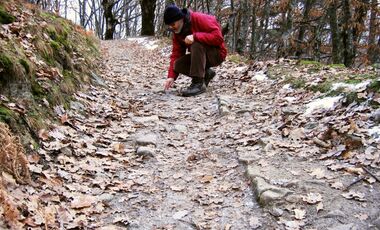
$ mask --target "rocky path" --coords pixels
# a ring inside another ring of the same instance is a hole
[[[307,91],[291,89],[280,80],[293,65],[285,61],[275,71],[263,70],[264,65],[250,66],[229,61],[216,69],[217,75],[206,93],[196,97],[186,98],[178,96],[178,89],[187,86],[189,80],[184,77],[179,79],[174,89],[164,93],[163,88],[168,61],[167,48],[159,47],[160,43],[142,39],[102,42],[104,65],[102,76],[92,76],[98,82],[97,86],[91,86],[78,93],[69,110],[56,106],[56,111],[63,123],[40,137],[46,137],[37,154],[29,156],[30,167],[36,186],[17,186],[10,178],[7,186],[25,217],[23,223],[33,229],[43,227],[51,229],[225,229],[376,229],[380,227],[379,203],[380,199],[379,172],[379,142],[364,131],[363,126],[374,125],[362,119],[372,111],[357,106],[335,107],[335,111],[330,110],[311,113],[305,106],[319,96]],[[308,77],[307,70],[301,69],[297,74]]]
[[[244,124],[238,124],[234,118],[227,119],[220,116],[217,98],[212,91],[198,97],[190,98],[179,97],[175,89],[169,92],[161,91],[166,72],[167,58],[163,58],[156,50],[151,51],[133,42],[119,41],[110,43],[104,42],[103,48],[111,74],[107,74],[106,83],[111,89],[115,106],[124,110],[119,121],[113,122],[109,131],[125,136],[126,140],[120,140],[126,147],[125,153],[133,159],[127,160],[134,165],[127,166],[122,174],[132,183],[129,193],[121,194],[111,205],[112,209],[120,211],[130,223],[130,229],[206,229],[245,229],[258,228],[265,223],[269,226],[276,226],[275,222],[269,221],[271,217],[263,213],[253,198],[248,179],[244,176],[245,168],[239,163],[234,141],[225,137],[244,128]],[[97,101],[106,109],[113,102],[105,101]],[[186,78],[178,84],[186,84]]]

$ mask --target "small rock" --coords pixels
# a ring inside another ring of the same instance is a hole
[[[338,217],[343,217],[347,214],[344,214],[342,211],[338,210],[334,210],[330,212],[323,216],[321,217],[324,218],[334,218],[334,219]]]
[[[337,225],[333,227],[328,228],[327,230],[353,230],[357,228],[354,228],[354,224],[340,224],[342,225]]]
[[[183,211],[179,211],[175,213],[172,217],[177,220],[179,220],[186,216],[187,214],[188,216],[189,211],[185,210],[181,210]]]
[[[139,135],[136,139],[136,144],[139,146],[143,146],[152,145],[156,146],[157,142],[157,136],[155,134],[151,133],[147,134],[145,134]]]
[[[276,217],[281,217],[283,215],[284,211],[282,209],[278,208],[274,208],[276,207],[273,208],[269,211],[271,215],[275,216]]]
[[[105,87],[107,87],[107,84],[105,84],[104,80],[99,76],[93,72],[91,72],[91,76],[93,80],[93,82],[94,82],[99,85]]]
[[[157,122],[159,121],[159,117],[156,115],[152,115],[154,116],[140,117],[132,117],[132,121],[135,123],[144,124],[142,125],[147,125],[149,123]]]
[[[85,106],[81,103],[76,101],[71,101],[70,104],[70,108],[74,110],[80,111],[84,111],[85,110]]]
[[[260,171],[261,168],[257,166],[251,165],[249,165],[246,172],[248,177],[252,180],[257,177],[260,177],[262,174],[261,169]]]
[[[100,201],[109,202],[113,199],[114,199],[114,195],[105,193],[103,195],[102,193],[99,197],[99,199]]]
[[[285,200],[290,203],[297,203],[301,201],[302,199],[302,197],[298,195],[290,195],[286,197]]]
[[[178,124],[174,126],[174,131],[182,133],[186,133],[187,131],[187,127],[184,125],[182,125]]]
[[[287,193],[284,191],[275,191],[269,190],[264,192],[260,195],[259,200],[260,204],[264,206],[270,205],[273,201],[279,200],[285,197]]]
[[[371,119],[377,123],[380,123],[380,109],[378,109],[372,113],[370,117]]]
[[[255,177],[257,178],[252,179],[252,184],[253,182],[254,189],[257,195],[259,196],[264,192],[270,190],[275,191],[280,190],[278,191],[282,190],[266,182],[264,179],[260,177]]]
[[[154,155],[155,150],[153,148],[144,146],[141,146],[137,148],[136,153],[137,155],[142,156],[149,157],[153,157]]]

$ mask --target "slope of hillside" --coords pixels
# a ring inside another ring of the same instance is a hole
[[[0,121],[8,124],[13,132],[22,137],[23,146],[37,146],[36,140],[40,130],[49,128],[50,121],[58,118],[53,108],[69,109],[69,100],[75,91],[93,80],[91,76],[95,76],[97,64],[96,60],[99,54],[98,47],[98,41],[90,34],[66,20],[58,16],[40,10],[34,6],[18,0],[6,0],[0,2]]]

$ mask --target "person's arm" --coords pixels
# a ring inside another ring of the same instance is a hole
[[[170,64],[168,72],[168,77],[164,85],[165,90],[167,90],[171,88],[173,86],[174,82],[178,76],[179,74],[174,71],[174,65],[176,60],[180,57],[184,55],[185,55],[186,50],[187,49],[182,47],[176,37],[173,34],[172,53],[170,57]]]
[[[175,79],[177,78],[179,74],[174,71],[174,65],[176,60],[184,55],[185,55],[186,49],[186,47],[182,47],[178,40],[176,36],[173,35],[172,50],[172,52],[170,58],[170,64],[168,72],[168,78],[172,78]]]

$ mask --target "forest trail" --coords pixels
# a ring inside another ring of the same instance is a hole
[[[185,98],[178,96],[176,88],[168,92],[163,92],[163,85],[166,75],[168,58],[164,58],[158,50],[152,50],[137,42],[141,40],[101,42],[107,68],[103,75],[106,87],[90,89],[89,96],[81,96],[90,100],[93,117],[87,118],[88,121],[96,120],[108,123],[105,128],[94,129],[92,143],[98,147],[96,152],[101,152],[98,145],[103,142],[107,147],[107,142],[111,142],[116,154],[106,165],[100,162],[96,167],[99,175],[105,175],[110,186],[123,187],[122,191],[117,191],[106,209],[105,219],[99,218],[104,223],[112,215],[111,225],[117,225],[124,221],[130,229],[231,229],[248,229],[260,227],[264,224],[276,226],[275,222],[271,223],[269,214],[263,213],[254,199],[248,179],[244,176],[246,168],[238,162],[234,141],[225,137],[230,134],[240,131],[248,121],[243,116],[238,120],[227,119],[219,114],[216,95],[211,91],[197,97]],[[185,87],[189,79],[182,78],[179,84]],[[108,166],[112,166],[112,173],[107,171]],[[124,154],[117,154],[118,150]],[[103,195],[107,193],[107,188]]]
[[[158,48],[159,42],[141,38],[101,43],[106,63],[110,70],[104,74],[108,88],[108,101],[102,103],[106,115],[110,104],[113,112],[119,111],[120,120],[111,122],[108,132],[127,137],[124,141],[127,156],[144,156],[127,159],[130,165],[124,175],[132,185],[126,199],[121,193],[120,199],[124,202],[122,211],[126,213],[132,229],[303,229],[369,229],[378,226],[380,212],[378,204],[380,197],[379,183],[374,183],[374,178],[349,164],[322,157],[326,152],[315,141],[316,137],[325,127],[327,121],[343,127],[348,122],[345,116],[338,116],[339,111],[330,117],[320,113],[312,114],[313,110],[322,109],[306,107],[315,97],[312,93],[295,91],[268,78],[269,73],[262,64],[248,66],[228,61],[216,69],[217,75],[205,94],[196,97],[184,98],[179,96],[179,90],[187,86],[190,80],[183,76],[178,79],[176,87],[168,92],[162,90],[167,71],[169,49]],[[376,142],[368,141],[366,153],[370,161],[365,162],[362,157],[357,157],[361,163],[377,167],[379,157],[375,150]],[[289,63],[283,61],[276,73],[281,76],[294,67]],[[351,181],[359,180],[356,174],[368,181],[356,187]],[[305,74],[310,71],[301,68],[300,73],[291,71],[290,75]],[[353,112],[351,108],[343,108],[344,113]],[[344,136],[345,143],[350,149],[350,142]],[[337,152],[335,147],[330,151]],[[355,164],[355,159],[349,162]],[[121,206],[115,202],[115,207]]]
[[[163,91],[163,84],[166,77],[170,48],[161,41],[144,38],[124,40],[101,41],[103,60],[101,76],[92,76],[98,83],[77,92],[67,111],[61,105],[54,108],[62,122],[47,133],[38,134],[44,139],[37,153],[28,156],[34,186],[20,186],[10,177],[5,177],[5,185],[25,217],[21,223],[35,230],[44,226],[51,229],[215,229],[327,229],[331,230],[350,229],[380,229],[379,137],[371,133],[378,125],[369,118],[374,109],[366,104],[345,105],[341,97],[327,97],[320,99],[322,95],[299,87],[289,86],[289,76],[294,77],[292,85],[298,84],[300,76],[308,84],[331,75],[353,76],[350,70],[301,65],[289,60],[282,60],[245,64],[239,61],[228,60],[215,69],[217,75],[205,93],[195,97],[186,98],[179,96],[179,90],[187,86],[190,80],[183,76],[176,81],[176,87],[167,92]],[[327,99],[329,103],[314,103]],[[359,88],[361,94],[366,91]]]

